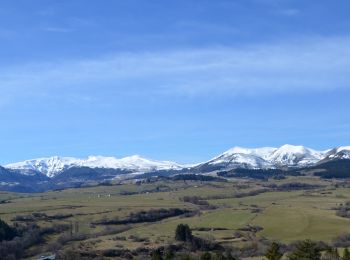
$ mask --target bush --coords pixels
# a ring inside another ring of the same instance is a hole
[[[16,235],[16,230],[8,225],[7,223],[0,219],[0,241],[6,240],[10,240],[14,238]]]

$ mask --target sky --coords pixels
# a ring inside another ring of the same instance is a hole
[[[346,0],[181,0],[174,1],[154,0],[111,0],[97,1],[75,0],[0,0],[0,165],[28,159],[55,155],[81,157],[100,155],[122,157],[136,154],[149,158],[189,163],[204,161],[234,146],[253,147],[269,146],[276,147],[285,144],[303,145],[321,150],[350,143],[350,2]]]

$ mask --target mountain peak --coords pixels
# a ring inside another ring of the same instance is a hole
[[[215,167],[238,168],[262,168],[291,167],[305,166],[314,164],[323,158],[325,153],[321,152],[299,145],[286,144],[278,148],[270,147],[255,148],[233,147],[220,155],[207,162],[207,164]]]
[[[126,157],[119,159],[115,157],[94,156],[90,156],[85,159],[82,159],[70,157],[63,157],[55,156],[51,157],[34,159],[6,165],[7,168],[21,170],[25,172],[39,172],[49,177],[53,177],[62,172],[63,170],[74,167],[106,168],[130,170],[136,172],[144,172],[158,170],[180,169],[183,167],[177,163],[166,161],[159,161],[149,160],[137,155]]]
[[[285,166],[305,166],[309,165],[314,164],[320,160],[324,157],[324,153],[319,151],[314,150],[300,145],[294,145],[286,144],[277,149],[269,158],[271,162],[272,162],[276,165]]]
[[[301,145],[296,145],[286,144],[284,145],[283,145],[279,148],[277,149],[291,152],[304,152],[310,148],[307,148]]]
[[[337,152],[348,151],[350,151],[350,146],[341,146],[336,148],[337,150]]]

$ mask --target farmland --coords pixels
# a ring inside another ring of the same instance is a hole
[[[262,256],[268,242],[277,241],[287,245],[299,240],[309,239],[331,243],[339,236],[350,232],[350,218],[336,216],[336,208],[350,200],[350,191],[347,187],[348,183],[341,181],[322,180],[316,177],[299,176],[278,180],[261,181],[244,179],[230,179],[225,182],[177,181],[162,179],[132,183],[105,185],[30,194],[0,192],[0,218],[10,224],[35,224],[42,228],[57,225],[67,226],[66,231],[45,235],[43,242],[29,248],[25,257],[32,258],[42,254],[54,253],[58,250],[74,248],[86,252],[92,251],[97,255],[104,255],[108,258],[107,250],[127,250],[131,252],[143,248],[150,250],[177,243],[173,236],[178,224],[188,224],[194,235],[240,252],[240,258],[249,257],[245,253],[241,253],[242,248],[248,248],[255,244],[257,248],[250,255]],[[165,217],[151,220],[134,218],[140,212],[158,214],[161,209],[180,209],[187,214],[172,215],[167,211]],[[115,223],[122,220],[123,224]],[[129,216],[134,216],[131,222]]]

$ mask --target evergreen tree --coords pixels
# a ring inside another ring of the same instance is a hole
[[[343,255],[341,259],[344,260],[350,260],[350,253],[348,249],[349,248],[345,248],[343,252]]]
[[[321,254],[319,249],[316,244],[309,240],[306,240],[298,243],[296,249],[289,255],[289,259],[292,260],[320,260],[321,258]]]
[[[191,242],[193,238],[192,233],[188,225],[186,224],[179,224],[176,229],[175,235],[175,239],[179,241],[190,242]]]
[[[269,260],[279,260],[281,259],[283,255],[280,251],[280,247],[277,243],[273,242],[270,247],[267,251],[265,255],[265,257]]]

